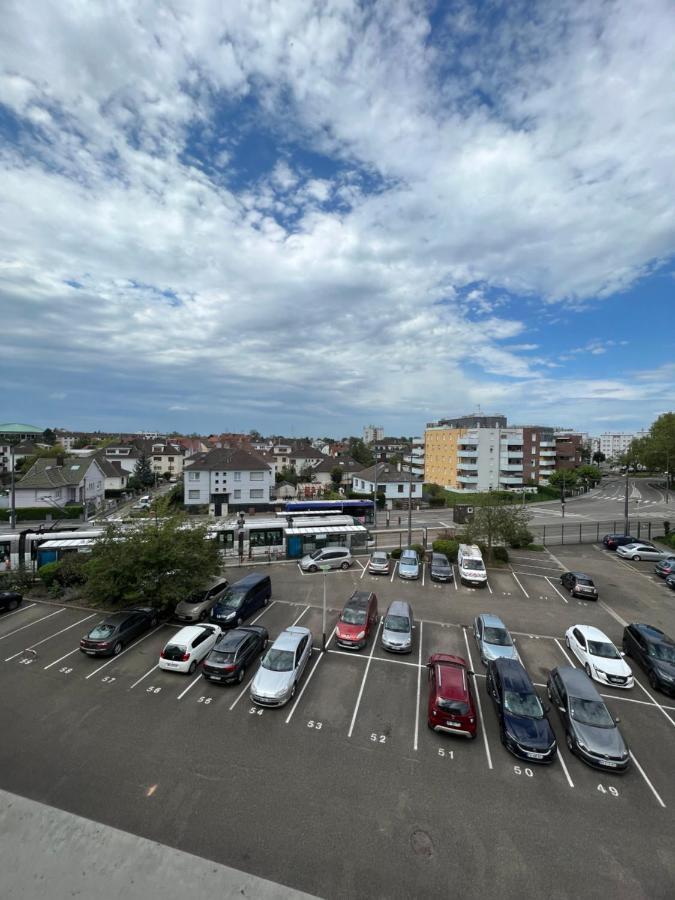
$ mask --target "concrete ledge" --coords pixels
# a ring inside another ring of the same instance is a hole
[[[312,900],[310,895],[269,881],[16,795],[0,789],[0,838],[3,860],[0,872],[0,890],[3,900],[59,900],[63,898],[94,898],[106,900],[183,900],[187,897],[208,897],[265,900]]]

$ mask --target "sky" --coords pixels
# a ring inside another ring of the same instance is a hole
[[[592,432],[641,429],[675,405],[675,9],[670,0],[520,2],[300,0],[118,0],[96,3],[5,0],[0,38],[0,366],[4,388],[0,420],[80,429],[344,435],[373,422],[393,434],[420,434],[431,419],[477,412],[507,414],[510,423],[557,425]]]

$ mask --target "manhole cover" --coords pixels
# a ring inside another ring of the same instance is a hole
[[[416,830],[411,834],[410,843],[415,854],[426,858],[430,858],[434,852],[433,842],[429,834],[422,830]]]

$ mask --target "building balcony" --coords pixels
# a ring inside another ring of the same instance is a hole
[[[522,474],[523,467],[521,463],[517,462],[513,463],[504,463],[500,462],[500,471],[501,471],[507,474],[510,473],[517,472]]]
[[[554,449],[540,449],[540,457],[555,457],[556,455],[556,450]]]
[[[522,474],[517,476],[516,475],[500,474],[499,479],[500,484],[509,486],[518,485],[518,486],[522,485]]]
[[[540,448],[555,448],[556,446],[556,442],[554,441],[540,441]]]
[[[503,459],[511,458],[512,459],[523,459],[523,453],[522,448],[512,449],[502,446],[500,450],[500,458]]]
[[[463,448],[458,450],[457,457],[461,459],[466,458],[475,458],[477,455],[477,448]]]
[[[458,473],[457,478],[459,482],[473,485],[478,483],[478,479],[476,474],[462,474]]]
[[[460,470],[464,470],[469,472],[473,472],[478,470],[477,459],[471,460],[462,460],[457,468]]]

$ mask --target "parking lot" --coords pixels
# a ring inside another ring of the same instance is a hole
[[[647,621],[675,635],[675,594],[653,575],[653,563],[625,562],[595,546],[556,548],[556,554],[513,551],[510,566],[489,570],[488,588],[430,583],[426,569],[417,583],[367,574],[360,560],[348,571],[304,576],[295,564],[270,565],[274,600],[251,621],[266,626],[272,639],[284,628],[296,623],[312,629],[315,651],[294,699],[283,709],[259,709],[248,698],[249,673],[242,686],[222,686],[158,669],[159,652],[178,625],[162,623],[112,659],[87,658],[79,651],[79,639],[101,616],[90,610],[27,601],[20,610],[0,616],[0,669],[3,677],[1,787],[324,897],[522,896],[526,878],[528,894],[587,897],[611,890],[618,897],[667,897],[675,890],[675,865],[672,844],[675,804],[675,700],[652,691],[642,670],[633,666],[638,681],[631,691],[599,687],[629,744],[633,764],[626,775],[592,771],[568,752],[555,709],[549,714],[561,750],[551,767],[522,764],[503,748],[470,625],[479,612],[498,613],[514,635],[519,653],[544,701],[547,674],[552,667],[574,661],[564,643],[564,631],[576,622],[598,626],[619,645],[624,622]],[[339,610],[354,589],[377,591],[381,615],[392,599],[409,600],[418,618],[411,655],[389,656],[374,638],[361,653],[340,650],[332,638]],[[438,651],[464,656],[474,671],[480,723],[474,742],[428,731],[426,659]],[[560,587],[559,574],[566,567],[592,574],[601,594],[598,603],[574,600]],[[324,576],[327,601],[327,652],[321,652]],[[230,581],[251,570],[228,568]]]

